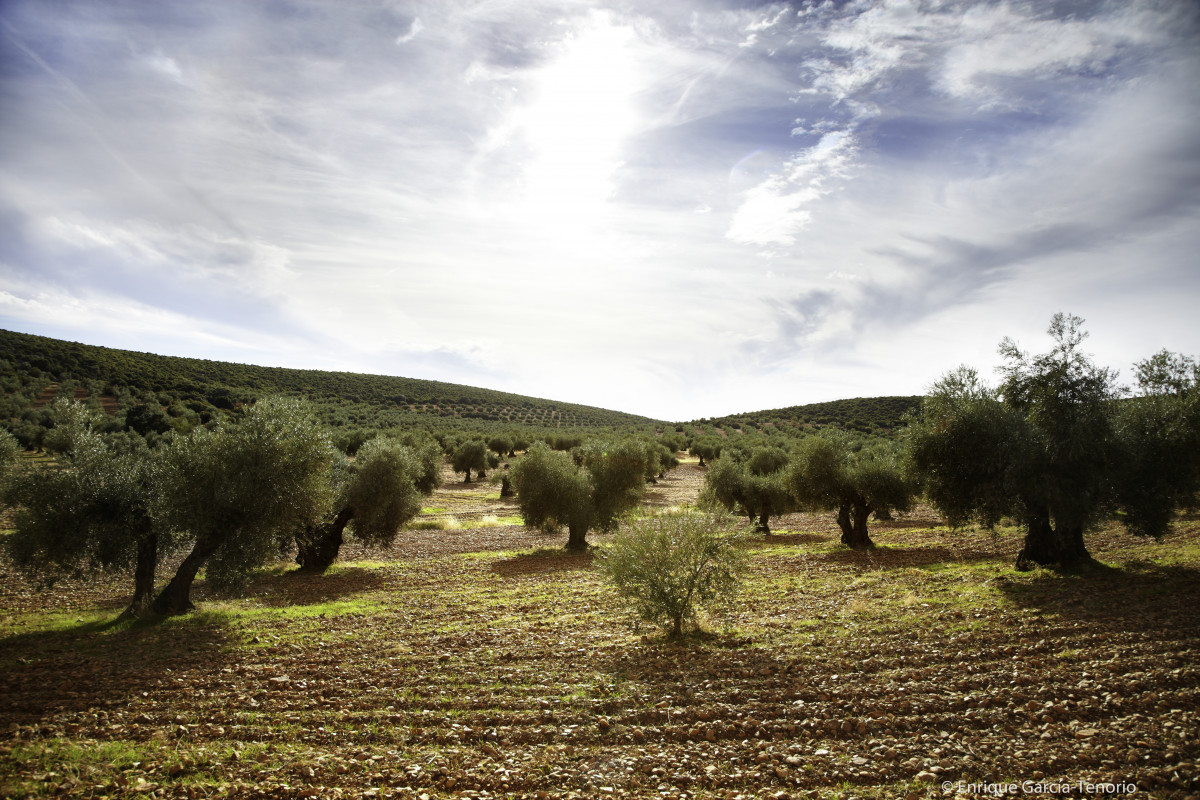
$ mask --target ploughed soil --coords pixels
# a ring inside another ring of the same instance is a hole
[[[1088,535],[1098,565],[1078,574],[1013,571],[1018,531],[949,531],[927,509],[872,526],[875,552],[844,549],[829,515],[791,515],[776,522],[771,537],[742,533],[751,569],[737,599],[706,617],[704,632],[676,642],[631,617],[602,579],[595,554],[564,553],[565,535],[500,524],[471,528],[474,513],[501,521],[515,513],[488,483],[461,484],[461,475],[429,499],[426,517],[457,516],[461,529],[403,531],[388,549],[344,548],[341,563],[325,576],[299,576],[283,564],[257,578],[243,598],[220,598],[198,583],[193,614],[152,622],[114,623],[131,587],[129,575],[43,587],[0,565],[0,796],[129,797],[546,797],[847,798],[1030,796],[1197,797],[1200,718],[1200,519],[1186,517],[1162,543],[1137,541],[1115,526]],[[648,504],[669,508],[693,501],[704,472],[686,464],[650,490]]]

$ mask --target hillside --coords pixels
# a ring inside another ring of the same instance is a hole
[[[97,394],[110,396],[131,390],[172,395],[170,399],[206,403],[218,409],[269,394],[299,394],[316,402],[372,407],[375,413],[385,409],[390,419],[419,418],[455,419],[551,427],[642,427],[656,423],[652,419],[626,413],[462,385],[402,377],[269,367],[151,354],[83,344],[9,331],[0,331],[0,358],[8,362],[10,374],[40,378],[44,383],[70,381],[80,384],[100,384]]]
[[[109,416],[141,405],[153,410],[142,425],[161,432],[169,427],[184,431],[209,420],[213,415],[270,394],[299,395],[311,400],[321,421],[342,431],[341,439],[364,440],[377,430],[404,427],[477,435],[514,427],[570,439],[597,429],[663,430],[665,423],[633,414],[445,382],[392,376],[260,366],[128,351],[0,330],[0,383],[5,397],[0,419],[16,430],[29,409],[41,408],[59,396],[94,400]],[[712,431],[724,436],[773,430],[796,434],[829,426],[887,437],[902,425],[906,414],[920,409],[919,395],[846,399],[697,420],[675,426],[686,435]]]
[[[719,418],[697,420],[694,424],[702,428],[710,426],[727,434],[733,432],[769,428],[802,430],[831,426],[868,433],[888,434],[903,425],[905,415],[919,411],[922,398],[918,396],[885,396],[881,397],[847,399],[732,415]]]

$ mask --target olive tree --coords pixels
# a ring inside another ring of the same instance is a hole
[[[497,434],[491,437],[487,443],[488,448],[501,458],[512,454],[513,446],[513,441],[509,436]]]
[[[590,501],[590,487],[587,475],[567,453],[553,450],[545,443],[539,442],[534,444],[510,470],[519,508],[523,517],[525,525],[551,531],[565,524],[569,529],[568,549],[586,549],[586,533],[592,524],[594,513]]]
[[[308,409],[296,400],[268,399],[256,403],[241,420],[211,431],[202,428],[169,444],[164,451],[154,512],[167,527],[189,533],[195,544],[153,603],[154,612],[177,615],[191,609],[190,589],[200,569],[206,566],[210,583],[234,586],[252,569],[289,547],[296,530],[320,520],[328,513],[333,498],[327,471],[337,454],[325,431],[317,425]]]
[[[667,446],[656,440],[649,440],[642,443],[646,451],[646,462],[645,481],[653,484],[665,477],[666,472],[680,466],[674,451]]]
[[[577,452],[578,462],[568,454],[552,450],[545,444],[535,444],[511,469],[512,481],[525,524],[550,530],[565,524],[569,532],[567,549],[578,550],[587,548],[586,533],[593,527],[611,531],[619,516],[639,502],[644,491],[646,451],[638,442],[631,440],[616,442],[593,440],[580,446]]]
[[[0,428],[0,492],[5,491],[13,474],[18,454],[21,448],[20,443],[8,430]]]
[[[895,446],[884,442],[871,443],[857,442],[842,432],[829,432],[803,439],[794,457],[787,480],[791,495],[801,507],[811,510],[835,510],[843,544],[855,549],[869,549],[875,546],[868,532],[868,519],[872,513],[909,510],[916,489]]]
[[[153,520],[150,505],[157,488],[155,455],[138,435],[101,436],[91,428],[90,414],[82,407],[63,410],[50,438],[56,450],[56,464],[23,470],[14,477],[5,500],[16,507],[14,532],[4,540],[10,556],[18,567],[52,581],[62,576],[134,568],[133,595],[124,615],[138,616],[148,611],[152,600],[159,553],[170,546],[173,538]]]
[[[1193,359],[1164,350],[1137,365],[1137,395],[1119,404],[1113,419],[1115,457],[1110,461],[1114,466],[1112,483],[1121,520],[1133,534],[1157,537],[1165,534],[1178,508],[1197,508],[1200,488],[1200,365]]]
[[[470,483],[472,470],[476,471],[480,477],[484,477],[488,466],[488,447],[482,440],[472,440],[458,445],[453,451],[451,458],[451,465],[455,472],[465,473],[464,483]]]
[[[601,530],[608,531],[615,529],[619,517],[627,511],[637,506],[644,494],[646,467],[649,457],[646,447],[639,441],[632,439],[616,440],[594,439],[585,443],[581,449],[581,459],[588,476],[590,489],[589,495],[594,514],[593,525]]]
[[[728,519],[719,515],[689,513],[675,516],[655,516],[634,520],[624,527],[602,551],[600,561],[601,569],[618,593],[630,603],[641,620],[666,626],[674,638],[683,635],[686,626],[695,627],[699,608],[713,605],[731,597],[736,591],[746,567],[746,557],[733,546],[728,531]]]
[[[787,485],[786,471],[790,456],[779,447],[764,446],[752,449],[746,452],[725,447],[720,458],[713,463],[705,477],[704,499],[718,504],[731,511],[743,513],[752,521],[756,521],[755,531],[770,534],[769,518],[793,511],[796,505]]]
[[[426,471],[420,453],[393,440],[377,437],[359,448],[356,459],[352,462],[342,459],[331,466],[328,477],[337,496],[330,511],[320,522],[307,524],[296,535],[297,552],[296,561],[304,571],[325,572],[337,557],[348,524],[357,539],[369,545],[389,545],[401,526],[419,513],[423,494],[419,486]]]
[[[706,459],[710,461],[719,457],[722,447],[720,439],[714,436],[706,435],[699,438],[693,443],[689,449],[689,454],[699,458],[699,466],[706,466]]]
[[[986,387],[971,368],[961,367],[934,385],[924,403],[921,422],[909,430],[913,456],[931,500],[954,526],[974,520],[988,526],[1008,515],[1025,527],[1025,538],[1016,565],[1024,569],[1033,564],[1071,568],[1090,560],[1083,533],[1116,511],[1130,531],[1154,536],[1163,533],[1177,505],[1195,502],[1200,421],[1196,406],[1195,371],[1192,360],[1161,353],[1138,366],[1142,396],[1121,400],[1113,371],[1097,366],[1081,348],[1086,336],[1080,318],[1057,313],[1048,330],[1054,344],[1049,352],[1031,357],[1006,338],[999,349],[1006,362],[999,387]]]

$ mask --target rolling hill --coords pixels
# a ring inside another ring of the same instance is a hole
[[[628,413],[457,384],[402,377],[261,366],[160,355],[83,344],[0,329],[0,379],[8,405],[0,414],[13,428],[26,409],[42,407],[56,397],[93,398],[109,415],[141,405],[163,408],[167,425],[186,416],[194,423],[207,421],[214,414],[270,394],[302,395],[313,403],[322,421],[334,427],[363,430],[409,426],[453,431],[480,432],[514,426],[553,431],[601,429],[664,430],[668,423]],[[920,396],[846,399],[679,423],[676,427],[686,433],[713,430],[727,436],[770,428],[799,432],[829,426],[886,436],[900,426],[905,415],[920,408]]]
[[[99,384],[97,395],[114,395],[123,391],[168,395],[164,399],[209,403],[216,409],[270,394],[302,394],[317,403],[349,404],[388,411],[391,417],[423,417],[509,423],[551,427],[646,427],[659,421],[632,414],[444,382],[390,376],[258,366],[151,354],[83,344],[10,331],[0,331],[0,358],[8,361],[10,373],[32,375],[47,382],[73,381],[84,384]]]

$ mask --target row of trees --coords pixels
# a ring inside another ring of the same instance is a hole
[[[296,546],[301,568],[323,572],[335,559],[348,525],[361,540],[385,544],[420,508],[420,495],[430,493],[440,482],[441,450],[431,439],[377,439],[364,446],[352,463],[332,445],[327,432],[301,402],[272,398],[257,403],[235,419],[213,429],[202,428],[151,450],[139,436],[97,433],[85,406],[62,403],[50,447],[59,455],[55,466],[15,471],[7,482],[6,501],[17,508],[15,531],[5,539],[16,564],[53,575],[133,566],[136,585],[128,613],[178,614],[191,609],[190,589],[201,567],[213,585],[232,588],[245,580],[250,571]],[[155,572],[161,554],[190,547],[170,581],[155,594]],[[14,456],[17,443],[8,435],[0,455]]]
[[[922,492],[955,526],[972,522],[993,525],[1006,516],[1024,525],[1027,537],[1017,563],[1071,566],[1088,557],[1083,532],[1115,513],[1134,534],[1161,536],[1177,507],[1195,505],[1200,484],[1200,369],[1194,360],[1165,351],[1138,365],[1135,396],[1126,397],[1111,371],[1098,367],[1080,349],[1085,337],[1079,318],[1057,315],[1051,325],[1052,351],[1032,357],[1007,340],[1000,347],[1006,361],[999,386],[989,387],[969,368],[954,369],[935,385],[899,443],[828,430],[802,438],[748,436],[718,441],[681,435],[530,439],[503,435],[439,439],[420,431],[368,440],[349,458],[332,445],[329,433],[298,400],[271,399],[233,410],[188,434],[161,438],[159,447],[74,403],[55,403],[44,446],[58,454],[55,467],[21,470],[6,480],[6,501],[17,508],[16,531],[5,539],[16,563],[57,573],[133,566],[136,584],[129,612],[179,613],[191,607],[190,588],[202,567],[213,584],[230,587],[244,580],[250,570],[294,547],[303,570],[325,571],[335,559],[348,531],[370,544],[387,544],[439,482],[444,455],[468,480],[498,466],[502,458],[528,448],[508,473],[527,526],[569,529],[567,548],[585,548],[589,529],[611,530],[642,498],[647,484],[678,463],[674,452],[687,445],[710,465],[703,500],[744,514],[769,533],[769,518],[795,509],[832,510],[848,547],[872,547],[867,520],[907,508]],[[155,569],[163,553],[185,548],[189,551],[166,586],[155,593]],[[17,447],[13,438],[0,436],[0,459],[7,468]]]
[[[869,517],[906,509],[921,492],[955,527],[974,522],[990,527],[1007,517],[1025,528],[1025,539],[1017,564],[1071,567],[1089,558],[1083,534],[1100,521],[1116,516],[1134,535],[1161,536],[1179,507],[1195,507],[1200,486],[1200,368],[1194,359],[1164,351],[1138,364],[1133,392],[1118,386],[1116,373],[1095,364],[1081,348],[1086,336],[1079,318],[1059,313],[1048,328],[1055,345],[1046,354],[1030,355],[1006,338],[999,348],[1005,360],[998,387],[987,386],[972,367],[958,367],[939,380],[925,399],[921,415],[911,420],[899,442],[860,439],[841,432],[827,432],[799,441],[789,450],[765,445],[750,449],[699,439],[692,450],[702,458],[717,458],[706,477],[705,498],[757,520],[757,529],[769,533],[768,518],[795,510],[835,510],[844,543],[855,548],[873,547],[867,528]]]
[[[1179,507],[1196,507],[1200,480],[1200,369],[1194,359],[1163,351],[1137,365],[1133,395],[1118,385],[1116,373],[1095,364],[1081,348],[1086,336],[1080,318],[1058,313],[1048,328],[1055,346],[1045,354],[1031,355],[1006,338],[999,347],[1005,362],[998,387],[987,386],[973,369],[961,366],[937,381],[925,402],[922,420],[908,431],[911,460],[929,499],[954,526],[974,521],[989,526],[1008,516],[1025,528],[1024,546],[1017,559],[1019,568],[1035,564],[1070,567],[1089,559],[1083,533],[1101,520],[1115,515],[1132,534],[1161,537]]]
[[[917,484],[903,463],[898,447],[894,443],[865,441],[841,432],[829,432],[802,439],[791,453],[777,447],[762,447],[747,451],[726,449],[709,470],[702,500],[742,513],[756,523],[757,531],[769,533],[769,518],[797,510],[833,510],[842,533],[842,543],[854,548],[874,547],[866,525],[872,513],[885,518],[893,511],[907,511],[917,491]]]

